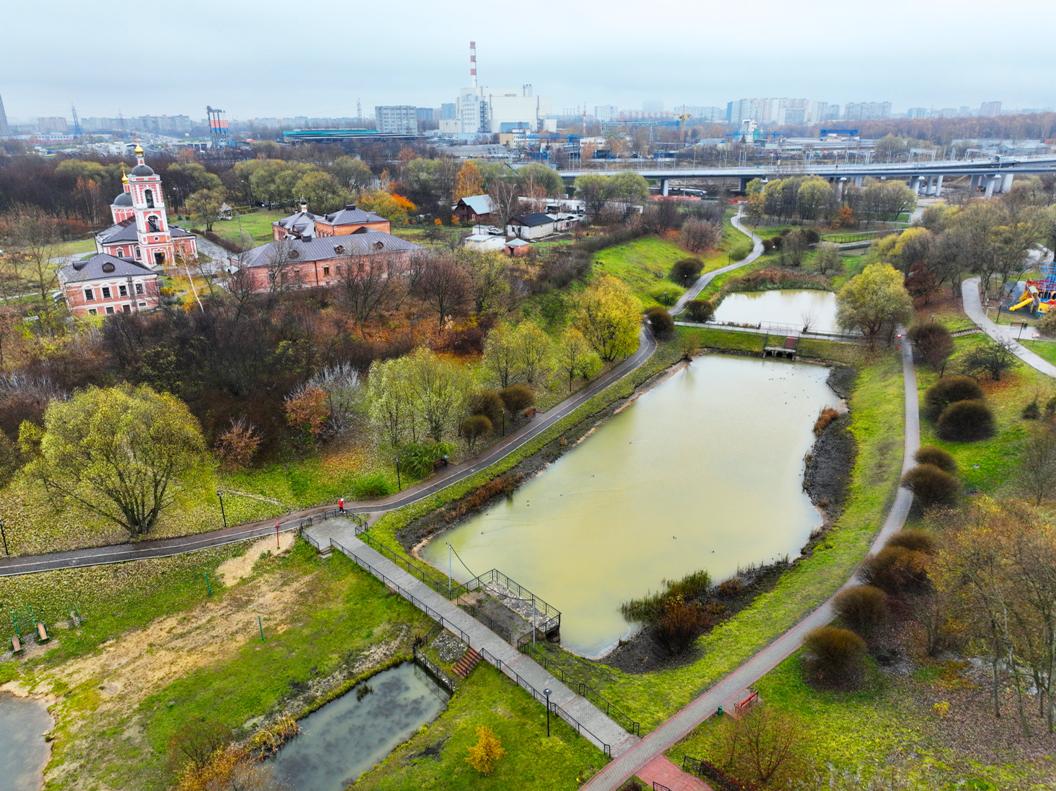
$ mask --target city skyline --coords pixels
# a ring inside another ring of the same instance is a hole
[[[56,41],[46,50],[32,45],[34,20],[27,14],[10,20],[6,46],[0,56],[1,89],[11,122],[68,114],[74,104],[83,116],[186,114],[197,121],[207,103],[225,108],[229,118],[356,115],[357,101],[368,118],[376,105],[409,104],[434,107],[452,100],[468,81],[467,42],[478,40],[480,84],[497,90],[532,83],[554,109],[612,104],[630,110],[652,101],[669,109],[678,105],[721,106],[739,97],[802,97],[834,103],[890,101],[898,113],[912,108],[977,107],[987,101],[1001,101],[1005,108],[1039,108],[1056,103],[1041,60],[1045,42],[1035,3],[1013,0],[1002,7],[1003,18],[1018,31],[1016,48],[995,46],[991,30],[966,14],[953,15],[946,2],[925,6],[896,0],[872,23],[867,38],[851,29],[832,0],[814,4],[811,15],[791,14],[775,1],[757,4],[750,15],[732,8],[687,9],[667,0],[654,3],[650,16],[631,19],[591,0],[565,12],[562,26],[531,18],[519,19],[513,32],[480,21],[468,24],[423,2],[405,4],[416,25],[404,27],[406,16],[378,8],[363,10],[329,9],[328,29],[341,30],[346,22],[375,31],[373,36],[338,37],[333,47],[321,46],[304,31],[276,27],[277,14],[242,15],[237,9],[191,0],[179,18],[149,7],[118,19],[99,15],[70,0],[59,0],[54,11],[65,23],[54,31]],[[119,58],[85,58],[84,41],[110,41]]]

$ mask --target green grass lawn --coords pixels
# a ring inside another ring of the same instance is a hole
[[[80,239],[63,242],[57,244],[52,247],[52,253],[53,257],[62,257],[96,252],[95,238],[89,238],[87,239]]]
[[[637,675],[627,674],[600,663],[585,660],[553,647],[545,648],[548,658],[562,664],[571,675],[581,677],[641,722],[643,729],[650,729],[745,660],[834,592],[849,576],[866,553],[895,490],[901,463],[903,414],[901,369],[896,355],[886,352],[860,363],[860,372],[851,400],[851,430],[858,444],[858,453],[851,476],[845,510],[815,551],[784,574],[772,590],[759,596],[750,606],[697,641],[697,659],[679,668]],[[852,348],[838,354],[857,354]]]
[[[905,676],[881,671],[871,664],[863,688],[849,693],[814,689],[804,681],[798,653],[786,660],[754,686],[765,705],[793,717],[796,725],[797,754],[806,759],[809,766],[822,771],[830,764],[837,772],[877,779],[881,784],[891,771],[909,779],[911,789],[990,789],[1048,787],[1046,777],[1051,780],[1052,767],[1034,767],[1025,762],[987,763],[943,740],[943,721],[931,710],[931,700],[945,697],[942,686],[951,682],[941,676],[939,667]],[[667,753],[679,766],[684,755],[721,764],[723,722],[711,717]],[[802,788],[816,787],[805,781]]]
[[[1029,349],[1043,358],[1049,363],[1056,364],[1056,341],[1050,340],[1026,340],[1021,343]]]
[[[235,244],[241,244],[247,248],[260,245],[273,240],[272,223],[293,212],[285,210],[271,210],[259,209],[255,211],[243,214],[237,214],[230,220],[216,221],[213,226],[213,233]],[[184,228],[191,221],[184,220]]]
[[[997,434],[990,439],[974,442],[950,442],[939,439],[930,420],[921,419],[921,443],[935,445],[950,452],[957,461],[960,475],[968,489],[992,494],[1005,490],[1014,490],[1016,485],[1015,474],[1031,422],[1020,417],[1025,406],[1037,397],[1041,406],[1056,393],[1056,382],[1026,365],[1017,361],[1013,369],[1005,374],[1000,382],[980,381],[988,403],[995,413]],[[955,351],[946,368],[947,374],[958,372],[961,358],[970,348],[994,342],[982,333],[955,338]],[[925,391],[938,380],[937,374],[924,367],[918,367],[918,384],[922,405]]]
[[[554,715],[551,719],[551,737],[547,739],[545,708],[489,665],[483,663],[460,686],[439,718],[396,749],[379,765],[362,776],[351,788],[375,791],[402,791],[406,789],[536,789],[540,791],[574,789],[603,766],[606,760],[601,752]],[[482,724],[495,732],[507,752],[489,777],[481,777],[465,760],[467,750],[476,740],[475,729]]]
[[[676,243],[652,235],[604,249],[594,255],[593,274],[598,275],[611,275],[625,282],[639,298],[646,309],[660,304],[650,293],[653,289],[667,285],[673,286],[680,291],[684,291],[667,277],[676,261],[694,256]]]

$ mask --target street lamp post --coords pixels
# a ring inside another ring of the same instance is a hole
[[[218,489],[217,488],[216,493],[219,499],[221,510],[222,515],[223,525],[225,529],[227,528],[226,513],[224,502],[222,494],[222,490]]]
[[[3,546],[5,555],[10,556],[6,536],[5,526],[4,519],[0,516],[0,538],[2,538]]]
[[[547,719],[547,737],[550,738],[550,697],[552,692],[549,688],[545,688],[543,692],[546,699]]]

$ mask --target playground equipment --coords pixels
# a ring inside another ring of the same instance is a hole
[[[1056,307],[1056,261],[1042,265],[1042,278],[1038,279],[1027,280],[1024,289],[1017,297],[1012,298],[1013,303],[1007,309],[1012,312],[1027,308],[1031,314],[1043,314]]]

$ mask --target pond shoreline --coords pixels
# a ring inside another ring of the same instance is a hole
[[[49,708],[56,700],[50,696],[44,697],[32,694],[16,681],[11,681],[0,686],[0,702],[5,697],[30,703],[39,707],[47,719],[48,725],[39,735],[42,745],[42,755],[39,764],[34,771],[34,776],[37,780],[37,788],[43,788],[45,781],[45,773],[52,756],[52,732],[56,726],[56,718],[51,713]]]
[[[452,529],[491,505],[499,496],[507,496],[540,473],[565,453],[587,439],[611,417],[621,412],[641,396],[685,368],[689,362],[682,360],[647,379],[631,394],[586,417],[509,471],[460,499],[415,520],[397,533],[396,538],[411,554],[420,559],[423,548],[440,533]],[[808,555],[838,516],[854,456],[854,441],[846,429],[849,419],[845,411],[842,417],[828,426],[814,442],[804,460],[803,489],[822,516],[823,522],[800,550],[800,557]],[[644,631],[640,630],[605,649],[598,658],[602,661],[630,672],[641,672],[670,664],[672,658]],[[748,605],[758,595],[770,589],[785,570],[795,563],[787,558],[770,563],[753,566],[734,576],[740,583],[733,594],[722,598],[723,613],[720,623]],[[826,384],[844,403],[853,387],[856,369],[835,363],[820,363],[830,370]]]

